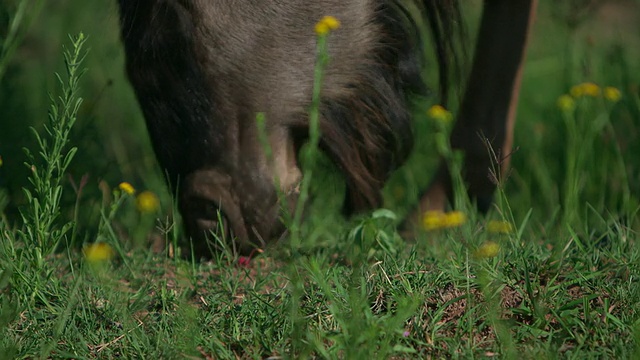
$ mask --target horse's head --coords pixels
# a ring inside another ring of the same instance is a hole
[[[205,248],[203,239],[212,231],[236,240],[242,253],[282,235],[281,208],[292,211],[297,198],[296,188],[302,176],[297,163],[297,152],[308,139],[308,119],[313,87],[317,37],[313,27],[324,15],[334,15],[343,25],[328,39],[330,60],[323,77],[319,114],[322,137],[319,145],[344,173],[347,184],[347,213],[381,205],[381,189],[390,171],[404,160],[412,144],[410,108],[406,96],[407,92],[421,87],[422,53],[416,24],[396,1],[334,0],[308,1],[238,1],[120,0],[121,26],[126,53],[128,74],[142,108],[155,152],[176,194],[187,232],[198,249]],[[263,134],[255,123],[257,113],[263,113],[266,119]],[[440,3],[428,1],[423,6],[437,8]],[[205,251],[197,250],[197,256],[207,255]]]

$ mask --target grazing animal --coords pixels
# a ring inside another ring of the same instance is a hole
[[[404,162],[411,149],[413,138],[408,94],[424,92],[422,40],[418,30],[419,18],[414,18],[402,0],[214,0],[119,0],[122,39],[125,47],[127,72],[144,115],[156,155],[174,190],[188,235],[195,241],[197,256],[206,256],[205,233],[218,228],[220,219],[237,240],[238,252],[247,252],[284,232],[275,180],[286,195],[285,206],[292,207],[297,197],[296,188],[302,176],[297,163],[297,152],[307,139],[315,55],[315,23],[326,14],[338,18],[342,25],[329,39],[330,62],[324,77],[320,108],[321,147],[342,171],[348,188],[344,208],[347,214],[381,206],[381,190],[391,171]],[[465,173],[471,197],[489,200],[495,186],[486,178],[491,163],[480,133],[504,154],[509,153],[523,54],[536,0],[486,0],[472,70],[452,138],[452,145],[467,152]],[[456,63],[455,40],[462,24],[457,0],[409,0],[430,29],[438,62],[441,98],[446,99],[450,74]],[[442,166],[415,213],[432,208],[444,208],[452,190],[446,167]],[[274,162],[266,160],[255,119],[258,112],[266,114],[266,131]]]

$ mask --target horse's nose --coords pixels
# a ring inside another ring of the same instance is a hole
[[[194,256],[210,258],[213,253],[218,253],[225,247],[236,253],[245,253],[244,245],[237,242],[246,242],[247,233],[242,213],[238,204],[238,200],[232,190],[231,178],[227,171],[212,169],[199,169],[184,177],[179,190],[179,206],[187,236],[190,240],[187,244],[187,251],[192,251]]]
[[[209,201],[205,201],[203,206],[194,214],[196,217],[195,221],[199,229],[209,234],[204,234],[211,237],[211,239],[223,244],[233,239],[233,231],[230,223],[224,212],[221,208],[220,205]]]
[[[228,250],[235,254],[248,254],[256,247],[249,241],[248,232],[244,220],[232,203],[226,204],[219,203],[202,198],[194,198],[184,199],[188,203],[181,206],[184,222],[186,234],[190,241],[187,245],[187,256],[193,255],[197,258],[211,258],[213,254],[218,254]]]

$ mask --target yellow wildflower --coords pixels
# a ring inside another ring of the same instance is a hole
[[[135,189],[130,183],[126,182],[122,182],[118,186],[120,190],[129,195],[133,195],[135,193]]]
[[[621,96],[622,96],[620,90],[614,87],[608,86],[603,89],[603,94],[604,98],[612,102],[616,102],[620,100]]]
[[[444,228],[456,227],[462,225],[466,220],[465,214],[460,211],[455,211],[447,213],[440,211],[428,211],[424,213],[422,221],[423,228],[426,230],[434,230]]]
[[[1,157],[0,155],[0,168],[3,164],[2,155]]]
[[[492,220],[487,223],[487,224],[486,228],[488,232],[495,233],[500,233],[507,234],[513,232],[513,227],[509,222],[505,221]]]
[[[87,261],[93,263],[97,263],[106,261],[112,259],[115,253],[113,249],[107,243],[101,242],[86,245],[83,250],[83,253]]]
[[[575,98],[581,97],[583,94],[583,89],[581,85],[575,85],[571,87],[570,91],[570,95]]]
[[[338,29],[340,26],[340,21],[332,16],[324,16],[321,20],[317,22],[315,26],[315,30],[316,34],[321,35],[325,35],[330,31]]]
[[[578,98],[584,96],[596,97],[600,95],[600,88],[597,84],[590,82],[586,82],[574,86],[571,88],[570,93],[574,98]]]
[[[453,211],[445,214],[444,223],[445,227],[456,227],[462,225],[466,220],[466,216],[463,212],[459,211]]]
[[[430,118],[441,124],[445,125],[451,122],[453,118],[451,113],[442,106],[440,105],[433,105],[428,109],[427,114]]]
[[[315,26],[315,31],[317,35],[326,35],[329,31],[329,29],[327,25],[322,22],[318,22]]]
[[[479,258],[491,258],[497,256],[500,250],[500,246],[498,243],[491,241],[487,241],[479,247],[475,253],[475,256]]]
[[[559,97],[557,101],[557,106],[563,111],[571,111],[575,109],[575,101],[573,97],[569,95],[565,94]]]
[[[148,191],[144,191],[137,196],[136,201],[136,206],[139,211],[143,213],[151,213],[156,211],[159,207],[159,200],[157,196],[152,192]]]
[[[444,221],[445,215],[442,211],[426,211],[423,215],[422,223],[424,230],[433,230],[441,228]]]
[[[330,30],[335,30],[339,28],[340,26],[340,21],[334,17],[332,16],[325,16],[320,20],[323,22],[328,26]]]

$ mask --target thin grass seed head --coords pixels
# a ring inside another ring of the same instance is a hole
[[[324,16],[321,20],[316,23],[315,27],[315,31],[317,35],[322,36],[327,34],[331,31],[338,29],[340,26],[340,21],[332,16]]]
[[[157,196],[153,192],[149,191],[142,191],[136,198],[136,206],[139,212],[144,213],[153,213],[159,209],[159,200]]]
[[[121,182],[118,187],[121,191],[129,195],[133,195],[135,193],[135,189],[130,183],[126,182]]]
[[[84,258],[90,263],[102,263],[112,259],[114,257],[115,253],[111,246],[106,243],[102,242],[97,242],[92,244],[86,245],[83,250]]]
[[[617,102],[621,99],[622,95],[620,90],[614,87],[608,86],[603,89],[603,95],[605,99],[611,102]]]

